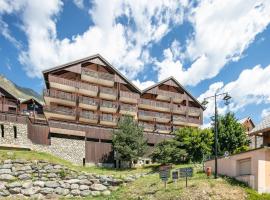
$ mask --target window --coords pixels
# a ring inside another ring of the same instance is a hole
[[[5,125],[1,124],[1,137],[4,137],[4,126]]]
[[[17,138],[17,127],[15,126],[13,126],[14,134],[14,138]]]
[[[242,175],[250,175],[251,173],[251,159],[249,158],[245,159],[243,159],[238,161],[239,167],[239,173],[240,177]]]

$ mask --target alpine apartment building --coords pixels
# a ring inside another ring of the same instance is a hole
[[[128,115],[133,116],[144,129],[149,146],[153,146],[157,143],[163,140],[171,137],[174,130],[185,126],[198,127],[202,124],[203,114],[203,108],[199,102],[188,92],[172,77],[158,83],[142,91],[139,89],[101,56],[95,55],[83,59],[72,62],[44,71],[43,73],[46,85],[44,92],[44,97],[45,105],[43,109],[49,126],[49,131],[48,140],[53,137],[62,137],[85,140],[86,144],[85,153],[86,162],[100,163],[101,162],[113,162],[113,156],[111,146],[112,130],[117,127],[117,124],[122,115]]]

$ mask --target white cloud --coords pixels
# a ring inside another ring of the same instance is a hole
[[[70,38],[59,39],[57,36],[56,22],[61,13],[63,2],[60,0],[42,2],[42,7],[39,0],[34,0],[28,1],[24,0],[14,9],[5,8],[5,11],[10,13],[15,12],[21,16],[22,26],[27,37],[28,41],[28,47],[19,56],[19,61],[23,64],[28,75],[32,77],[40,77],[42,70],[76,59],[91,55],[92,54],[100,53],[117,67],[130,78],[134,78],[138,73],[143,70],[145,64],[152,59],[145,59],[147,54],[149,58],[148,48],[153,44],[157,42],[167,34],[173,27],[182,23],[183,17],[183,6],[187,6],[187,0],[178,1],[176,0],[162,1],[164,0],[150,1],[138,0],[135,4],[133,0],[99,1],[93,1],[93,7],[89,10],[89,14],[95,24],[89,27],[83,34],[75,35]],[[8,1],[0,0],[0,4],[7,5]],[[74,2],[80,6],[82,1],[77,1]],[[118,20],[123,17],[128,19],[123,21]]]
[[[261,116],[263,118],[264,118],[270,115],[270,108],[265,108],[267,109],[263,109]]]
[[[73,0],[73,2],[78,8],[83,9],[84,7],[84,0]]]
[[[232,96],[231,103],[229,106],[229,110],[236,112],[242,109],[246,106],[252,104],[259,104],[261,103],[270,104],[270,81],[269,77],[270,71],[270,64],[264,68],[258,65],[251,69],[247,69],[242,71],[237,80],[225,84],[222,82],[218,82],[210,85],[208,90],[199,97],[199,100],[203,101],[203,98],[214,94],[217,88],[219,92],[228,92]],[[213,115],[214,110],[213,109],[214,105],[212,101],[210,105],[209,105],[204,113],[205,117],[207,118]],[[227,107],[219,103],[219,111],[223,112],[226,111]],[[266,114],[269,110],[264,110],[262,115]]]
[[[167,56],[168,49],[164,50],[164,60],[157,62],[156,64],[159,71],[159,77],[162,78],[168,74],[173,75],[184,85],[190,85],[194,86],[203,80],[215,77],[226,64],[230,62],[239,60],[245,51],[254,40],[256,35],[264,30],[270,22],[270,0],[225,0],[221,1],[215,0],[201,0],[196,8],[191,8],[188,17],[189,21],[193,24],[194,31],[192,35],[187,41],[186,51],[182,53],[182,57],[172,56]],[[183,54],[186,59],[192,62],[191,66],[188,68],[183,68],[182,60]],[[172,49],[170,54],[173,54]]]
[[[156,83],[152,81],[148,81],[142,82],[141,81],[137,79],[137,80],[132,81],[134,85],[135,84],[139,89],[143,90],[146,89],[146,88],[151,86],[155,84]]]

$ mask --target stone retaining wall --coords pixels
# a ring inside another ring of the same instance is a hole
[[[8,197],[11,199],[16,198],[21,199],[25,198],[44,199],[57,199],[64,196],[67,197],[76,197],[97,196],[102,195],[107,196],[111,194],[111,191],[117,190],[119,185],[125,182],[130,182],[144,175],[129,176],[122,179],[117,179],[112,176],[92,174],[74,171],[69,169],[64,166],[56,164],[52,164],[44,161],[32,161],[20,160],[6,160],[0,163],[0,198]]]
[[[51,145],[43,145],[33,144],[31,140],[27,138],[27,125],[3,121],[0,121],[0,124],[4,124],[4,137],[0,137],[0,145],[2,144],[17,145],[19,146],[31,148],[33,150],[49,153],[56,156],[74,163],[82,165],[83,161],[83,159],[85,156],[85,141],[72,139],[58,138],[52,137],[51,140]],[[14,132],[13,128],[14,124],[17,128],[17,138],[14,138]]]

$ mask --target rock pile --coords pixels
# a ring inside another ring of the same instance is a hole
[[[140,177],[141,175],[128,176],[123,179],[119,179],[106,175],[101,175],[79,172],[71,170],[64,166],[50,163],[43,161],[32,161],[20,160],[6,160],[0,163],[0,198],[7,197],[26,198],[30,197],[36,199],[51,198],[56,199],[59,197],[76,197],[97,196],[102,195],[107,196],[111,194],[111,191],[117,190],[118,186],[126,182],[132,181]]]

